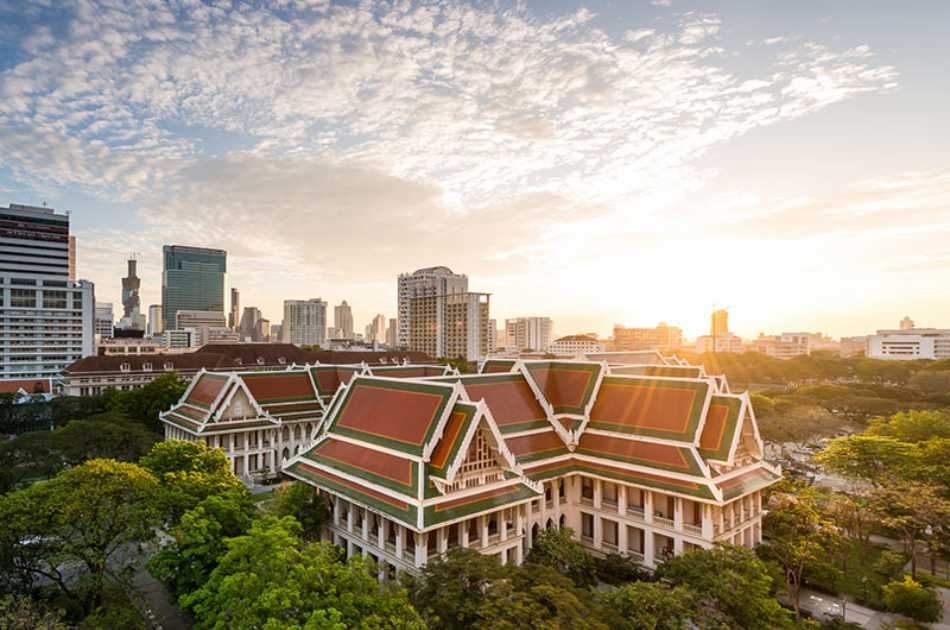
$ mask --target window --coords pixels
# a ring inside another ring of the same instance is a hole
[[[43,308],[56,309],[63,309],[67,308],[67,295],[65,291],[43,291]]]
[[[36,307],[36,291],[28,289],[11,289],[11,307],[18,308],[32,308]]]
[[[614,506],[617,504],[617,488],[615,484],[611,483],[602,483],[602,502]]]
[[[174,366],[173,363],[169,362],[165,362],[162,368],[166,371],[170,371],[174,370]]]
[[[585,477],[582,477],[581,481],[582,489],[581,495],[583,499],[592,500],[594,495],[594,490],[593,479]]]
[[[582,537],[588,539],[592,539],[594,532],[594,519],[593,515],[586,513],[581,513],[581,529]]]
[[[618,526],[617,522],[607,519],[602,519],[602,527],[603,543],[607,545],[617,546],[618,542]]]
[[[120,371],[123,372],[128,372],[132,369],[130,363],[122,363],[120,366]]]
[[[142,367],[143,371],[152,371],[153,367],[151,362],[145,362]]]

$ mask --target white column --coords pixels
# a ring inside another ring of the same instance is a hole
[[[469,533],[468,520],[459,523],[460,532],[459,538],[461,547],[468,548],[469,544]]]
[[[351,503],[347,512],[347,531],[352,533],[354,530],[354,513],[356,509],[360,509]]]
[[[507,519],[506,514],[507,510],[503,510],[498,513],[499,531],[500,536],[499,537],[500,541],[506,541],[508,537],[507,534]]]
[[[347,559],[354,557],[353,556],[353,545],[352,541],[346,539]]]
[[[714,537],[713,520],[713,511],[712,506],[705,504],[701,504],[702,510],[702,535],[705,540],[711,541]]]
[[[333,524],[338,527],[340,523],[340,503],[342,499],[338,497],[335,497],[333,503]]]
[[[673,517],[674,525],[674,529],[679,532],[683,532],[683,510],[684,512],[683,500],[679,497],[674,497],[674,513]]]
[[[598,514],[594,514],[593,519],[594,520],[593,525],[594,525],[593,540],[594,548],[599,550],[602,546],[602,519]],[[596,490],[595,492],[595,499],[596,497]]]
[[[488,547],[489,541],[488,518],[485,516],[480,516],[478,521],[480,530],[481,538],[481,544],[482,548]]]
[[[396,556],[403,559],[404,546],[405,548],[406,533],[405,528],[398,524],[394,523],[390,526],[396,527],[396,541],[395,545],[396,551]]]
[[[514,555],[513,565],[520,566],[523,562],[523,549],[521,544],[511,550]]]
[[[386,521],[388,520],[382,517],[377,517],[377,538],[378,546],[381,550],[385,551],[386,547]]]
[[[654,536],[651,528],[646,528],[644,535],[644,543],[643,548],[644,562],[646,566],[651,567],[655,565]]]
[[[618,483],[617,486],[617,506],[618,514],[622,516],[626,514],[627,508],[627,490],[626,486]]]
[[[684,542],[682,538],[678,536],[673,536],[674,546],[674,555],[678,556],[683,553],[684,546]]]
[[[525,512],[530,506],[526,504],[515,508],[514,521],[515,535],[522,535],[525,521]]]
[[[431,534],[424,533],[420,534],[417,533],[415,537],[416,544],[415,545],[415,564],[417,568],[420,568],[426,564],[427,556],[427,536]]]
[[[360,507],[362,515],[362,529],[361,536],[364,542],[368,542],[369,536],[369,511]]]
[[[653,492],[644,490],[643,492],[644,498],[644,519],[646,523],[651,524],[653,523],[654,516],[653,499]],[[652,548],[652,541],[651,543],[651,550]]]
[[[617,526],[618,530],[618,552],[622,554],[626,554],[628,550],[628,532],[626,524],[622,521],[620,521]]]
[[[443,527],[436,530],[437,536],[437,549],[440,554],[446,553],[448,546],[448,538],[449,540],[448,532],[446,527]]]
[[[593,482],[594,483],[593,490],[593,507],[598,510],[601,508],[602,494],[602,481],[598,479],[594,479]],[[596,525],[595,530],[596,532]]]

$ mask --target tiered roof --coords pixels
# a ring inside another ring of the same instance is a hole
[[[418,530],[492,506],[518,503],[537,495],[539,481],[575,471],[661,490],[702,501],[720,502],[775,482],[779,471],[762,461],[762,448],[748,396],[724,393],[720,383],[693,367],[691,373],[626,375],[613,373],[606,363],[577,361],[515,361],[509,366],[485,361],[480,374],[396,379],[388,377],[357,376],[334,397],[320,440],[313,449],[292,460],[288,474],[338,491],[356,501],[378,507]],[[496,459],[497,471],[474,486],[458,481],[471,470],[470,459],[489,450]]]
[[[345,384],[335,398],[323,430],[313,448],[293,459],[285,469],[287,475],[336,491],[354,501],[373,506],[418,531],[496,505],[529,500],[540,493],[540,487],[524,477],[484,402],[471,402],[462,388],[444,378],[411,380],[362,375]],[[470,479],[478,482],[472,487],[453,487]]]

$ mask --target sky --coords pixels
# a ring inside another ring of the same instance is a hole
[[[321,297],[331,303],[350,302],[358,330],[378,312],[394,317],[398,273],[442,264],[469,276],[470,289],[492,293],[493,317],[550,315],[558,334],[609,333],[615,323],[641,327],[667,321],[692,336],[705,333],[712,308],[729,307],[731,328],[740,335],[809,330],[836,336],[866,334],[909,315],[920,325],[950,326],[950,128],[950,1],[899,3],[870,0],[705,2],[673,0],[426,2],[67,0],[0,0],[0,204],[25,203],[68,211],[79,243],[79,276],[96,282],[97,300],[118,302],[126,258],[135,253],[143,280],[143,304],[160,303],[162,244],[217,247],[229,251],[229,285],[240,289],[242,305],[258,305],[275,324],[282,318],[282,300]]]

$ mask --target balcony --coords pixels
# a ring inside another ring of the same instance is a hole
[[[609,511],[616,512],[618,507],[618,502],[614,499],[601,499],[601,509],[607,510]]]
[[[644,509],[642,505],[628,505],[627,510],[627,515],[642,520],[645,514]]]
[[[684,530],[689,533],[696,535],[702,535],[702,524],[692,524],[688,523],[684,525]]]
[[[626,555],[636,561],[640,562],[644,562],[644,556],[642,552],[630,549],[628,549]]]
[[[390,554],[395,556],[396,554],[396,547],[394,543],[392,542],[387,541],[385,544],[385,551]]]
[[[656,512],[654,515],[654,524],[661,527],[665,527],[671,529],[674,527],[674,520],[660,513]]]

